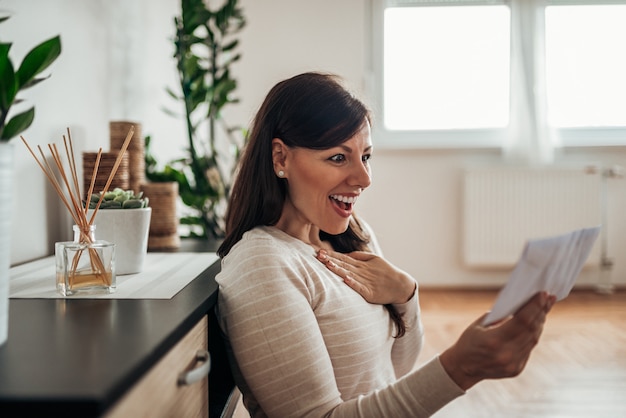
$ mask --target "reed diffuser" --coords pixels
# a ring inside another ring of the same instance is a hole
[[[133,136],[134,128],[131,127],[114,164],[103,190],[99,190],[100,197],[88,218],[89,205],[84,205],[81,196],[70,130],[63,136],[64,148],[68,163],[64,164],[61,154],[55,144],[47,144],[54,164],[50,164],[41,147],[37,146],[41,159],[37,156],[24,138],[20,137],[52,185],[74,221],[74,240],[55,243],[56,275],[56,287],[58,292],[64,296],[83,294],[113,293],[116,289],[115,260],[115,244],[96,239],[94,221],[105,194],[108,190],[130,141]],[[102,148],[98,152],[85,202],[90,202],[99,166]]]

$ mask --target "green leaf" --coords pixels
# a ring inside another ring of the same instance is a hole
[[[14,116],[5,126],[0,137],[0,139],[4,140],[8,140],[15,137],[28,128],[32,124],[34,117],[34,106],[33,108]]]
[[[57,36],[43,42],[32,49],[25,57],[17,72],[19,82],[19,86],[25,86],[40,73],[53,63],[60,54],[61,52],[61,45],[60,36]]]
[[[12,63],[8,55],[11,45],[10,43],[0,43],[0,109],[2,109],[2,113],[6,113],[14,102],[17,91],[17,81]]]
[[[41,77],[35,78],[30,81],[24,85],[20,86],[20,89],[23,90],[32,87],[49,78],[51,76],[47,76],[45,77]]]
[[[170,88],[168,88],[170,87],[166,88],[166,93],[171,97],[176,100],[180,100],[183,98],[180,96]]]
[[[200,25],[208,19],[207,13],[209,13],[205,8],[203,0],[181,0],[183,26],[185,33],[189,34],[193,33]]]
[[[231,66],[229,65],[240,60],[242,56],[240,53],[237,54],[231,57],[229,61],[228,60],[226,66]]]
[[[180,219],[181,224],[189,225],[200,224],[201,222],[201,218],[197,216],[182,216]]]
[[[235,40],[225,45],[221,48],[222,52],[226,52],[231,50],[238,46],[239,42],[238,40]]]
[[[166,107],[162,106],[161,109],[164,113],[172,117],[176,118],[180,118],[181,116],[180,112],[174,111]]]
[[[9,61],[10,63],[9,52],[12,45],[11,43],[0,43],[0,56],[1,58]]]

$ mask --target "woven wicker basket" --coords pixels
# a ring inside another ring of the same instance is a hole
[[[179,221],[177,212],[178,190],[178,183],[174,182],[155,182],[151,183],[141,183],[140,189],[149,200],[149,205],[152,209],[152,215],[150,223],[150,228],[148,240],[148,250],[169,249],[175,249],[180,247],[180,239],[178,231]]]

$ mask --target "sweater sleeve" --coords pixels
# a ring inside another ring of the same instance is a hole
[[[383,417],[392,416],[403,417],[408,416],[420,418],[429,417],[450,402],[464,393],[448,375],[443,368],[437,356],[415,371],[410,373],[389,386],[366,396],[359,397],[356,401],[356,413],[350,412],[333,415],[333,417]]]

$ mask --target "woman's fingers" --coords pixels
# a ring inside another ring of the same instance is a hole
[[[348,286],[361,295],[364,299],[368,301],[372,299],[372,294],[371,289],[360,283],[348,274],[344,279],[344,281]]]
[[[346,254],[320,249],[315,256],[331,271],[343,279],[353,289],[369,302],[378,304],[397,303],[404,303],[411,299],[416,290],[416,281],[408,275],[395,267],[382,258],[370,253],[358,251]]]
[[[524,368],[533,349],[539,340],[548,313],[555,301],[555,297],[544,292],[536,295],[511,317],[498,323],[485,327],[481,325],[482,317],[471,324],[462,334],[457,342],[440,356],[440,360],[445,369],[461,388],[467,389],[483,379],[510,377],[518,375]]]
[[[337,257],[330,256],[327,250],[319,250],[316,255],[317,259],[323,263],[329,270],[341,277],[345,279],[349,272],[345,261],[341,260]]]
[[[555,297],[544,292],[540,292],[535,295],[524,305],[507,321],[501,327],[503,338],[511,339],[520,338],[528,338],[537,340],[542,330],[547,314],[555,302]]]
[[[316,257],[331,271],[343,279],[347,285],[367,300],[372,297],[370,289],[358,281],[351,273],[347,260],[339,256],[332,257],[326,250],[319,250]]]

